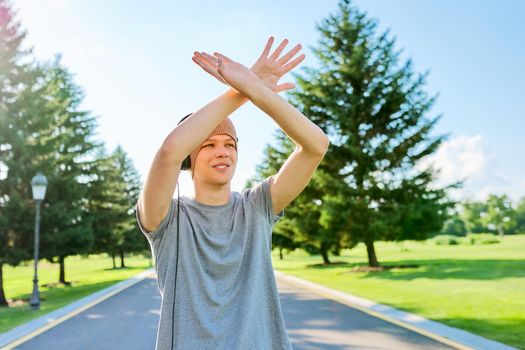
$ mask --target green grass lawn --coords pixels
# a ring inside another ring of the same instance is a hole
[[[501,342],[520,348],[525,350],[525,235],[505,236],[502,243],[485,245],[436,246],[431,241],[394,243],[377,242],[376,247],[379,261],[383,266],[417,265],[417,267],[395,268],[378,272],[352,272],[353,267],[367,265],[366,248],[361,244],[351,250],[344,250],[340,256],[331,256],[331,262],[344,262],[330,266],[317,266],[323,261],[319,255],[311,256],[300,250],[284,255],[284,260],[280,260],[276,249],[272,254],[274,268],[280,271],[400,309]]]
[[[88,295],[105,288],[139,273],[149,267],[149,260],[141,257],[129,257],[125,259],[126,268],[120,269],[112,269],[112,260],[105,255],[93,255],[88,258],[78,256],[68,257],[65,262],[66,270],[66,281],[71,282],[71,286],[56,285],[59,275],[59,265],[40,260],[38,267],[39,287],[41,303],[39,311],[31,310],[28,304],[28,300],[31,296],[33,285],[33,265],[30,261],[26,265],[16,267],[4,266],[4,289],[7,299],[11,299],[18,305],[7,308],[0,308],[0,334],[30,320],[55,310]]]
[[[273,251],[273,264],[277,270],[398,308],[520,348],[525,349],[525,235],[505,237],[501,244],[479,245],[436,246],[431,242],[376,243],[376,247],[380,263],[385,266],[406,265],[417,265],[418,267],[389,269],[381,272],[352,272],[353,267],[366,265],[366,250],[362,244],[351,250],[344,250],[339,257],[331,256],[332,262],[344,262],[331,266],[318,266],[322,261],[321,256],[310,256],[300,250],[284,256],[284,261],[279,260],[277,251]],[[4,287],[7,298],[17,301],[20,305],[8,308],[0,308],[0,333],[49,312],[134,275],[149,267],[149,259],[130,257],[125,260],[129,268],[113,270],[111,259],[102,254],[84,259],[78,256],[66,258],[66,280],[73,282],[71,287],[55,286],[58,279],[58,265],[42,261],[39,265],[39,281],[41,296],[41,309],[37,311],[30,310],[27,303],[32,291],[32,263],[14,268],[4,265]]]

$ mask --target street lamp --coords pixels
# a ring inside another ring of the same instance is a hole
[[[35,232],[34,253],[34,268],[33,291],[30,303],[31,309],[38,310],[40,306],[37,269],[38,263],[39,244],[40,214],[40,206],[45,196],[47,184],[48,184],[46,177],[39,171],[36,176],[34,176],[31,182],[32,188],[33,198],[36,204]]]

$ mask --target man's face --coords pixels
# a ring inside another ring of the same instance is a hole
[[[223,134],[212,136],[203,143],[195,160],[194,175],[193,173],[194,180],[220,185],[224,185],[230,182],[235,172],[237,161],[237,152],[235,148],[235,142],[230,136]]]

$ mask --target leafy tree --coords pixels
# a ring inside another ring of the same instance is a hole
[[[501,236],[507,234],[514,233],[516,225],[515,216],[515,212],[511,201],[507,195],[500,195],[490,194],[486,203],[486,211],[482,216],[481,221],[486,228],[491,232],[497,233]]]
[[[448,235],[461,236],[465,236],[467,232],[466,226],[457,208],[451,212],[451,213],[448,219],[445,221],[442,233]]]
[[[521,234],[525,233],[525,197],[522,197],[518,203],[515,210],[516,214],[516,231]]]
[[[277,233],[272,235],[272,250],[276,248],[279,250],[279,256],[280,260],[283,260],[283,251],[287,251],[290,252],[294,250],[298,247],[298,244],[293,241],[292,239],[287,236],[282,235]]]
[[[411,60],[399,65],[399,52],[394,51],[395,40],[389,38],[388,31],[378,36],[375,32],[377,23],[351,5],[349,0],[342,0],[339,5],[339,11],[326,19],[317,27],[322,35],[314,52],[320,61],[318,66],[304,69],[304,75],[296,75],[298,89],[290,94],[291,102],[327,133],[331,141],[331,146],[308,187],[287,211],[296,214],[292,217],[295,234],[300,233],[311,243],[316,242],[322,253],[328,251],[327,246],[351,246],[360,240],[366,244],[369,266],[379,266],[374,245],[375,240],[424,239],[429,233],[438,232],[447,216],[447,209],[453,205],[446,197],[446,188],[432,188],[434,176],[432,169],[420,169],[416,166],[422,158],[434,153],[443,140],[444,136],[431,137],[430,133],[440,117],[426,117],[436,98],[428,96],[423,90],[426,74],[413,74]],[[291,142],[281,135],[278,139],[278,146],[268,149],[261,170],[277,170],[292,147]]]
[[[482,233],[487,231],[482,219],[488,209],[486,203],[473,201],[471,202],[465,202],[463,205],[463,212],[461,216],[463,221],[465,222],[466,228],[468,233]]]

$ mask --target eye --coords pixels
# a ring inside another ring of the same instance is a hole
[[[233,144],[227,144],[227,146],[234,147],[236,146]]]

